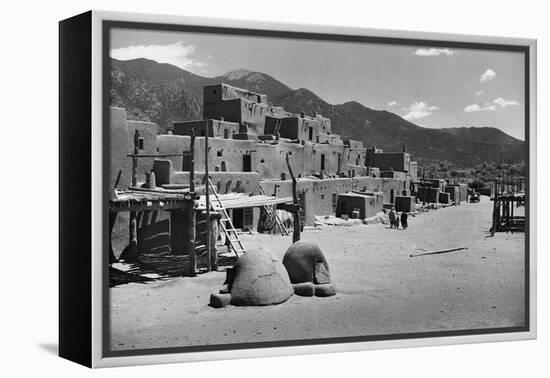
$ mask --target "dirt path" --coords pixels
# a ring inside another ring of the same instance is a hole
[[[382,224],[347,227],[326,226],[321,229],[303,232],[303,239],[317,242],[325,254],[337,289],[337,295],[329,298],[307,298],[294,296],[284,304],[265,307],[232,307],[214,309],[207,306],[210,293],[219,289],[225,278],[225,273],[214,272],[194,278],[181,278],[146,284],[127,284],[111,289],[112,337],[112,350],[316,338],[516,326],[524,324],[524,234],[498,234],[494,237],[487,237],[491,216],[491,202],[484,196],[482,202],[441,209],[409,218],[409,229],[394,230]],[[243,240],[248,249],[262,244],[275,252],[281,259],[291,242],[291,237],[263,235],[246,235]],[[411,258],[409,254],[448,248],[466,246],[468,250],[436,255]]]

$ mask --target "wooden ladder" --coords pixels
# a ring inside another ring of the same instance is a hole
[[[280,132],[280,130],[282,123],[282,118],[277,118],[275,127],[274,134],[275,135]]]
[[[272,208],[272,205],[263,205],[263,208],[267,215],[268,219],[270,219],[275,218],[275,222],[280,231],[281,235],[285,236],[289,236],[291,234],[290,233],[279,217],[277,213],[277,211]],[[261,186],[260,187],[260,192],[262,195],[266,195],[265,192]]]
[[[215,199],[214,202],[217,202],[218,208],[214,208],[212,205],[212,201],[210,201],[211,210],[217,211],[221,211],[222,217],[220,220],[220,226],[226,237],[230,250],[233,250],[237,257],[239,257],[246,252],[246,251],[229,215],[218,195],[217,191],[215,187],[212,183],[210,179],[208,179],[208,184],[211,189]]]

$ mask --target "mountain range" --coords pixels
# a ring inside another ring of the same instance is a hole
[[[202,96],[203,86],[220,82],[267,95],[270,103],[277,106],[282,106],[288,111],[296,113],[303,111],[307,114],[318,113],[331,119],[332,131],[344,137],[363,141],[366,147],[375,146],[386,151],[401,151],[404,144],[411,156],[422,165],[446,162],[458,168],[470,168],[485,162],[497,162],[501,159],[508,163],[521,163],[524,159],[525,149],[524,142],[513,137],[496,128],[488,127],[428,128],[419,126],[402,118],[398,115],[384,110],[374,110],[354,101],[334,105],[328,103],[306,88],[293,89],[269,75],[244,69],[234,70],[217,77],[209,78],[197,75],[169,64],[164,64],[141,58],[124,61],[111,59],[110,105],[126,108],[129,119],[145,120],[157,123],[163,129],[169,129],[174,121],[196,120],[202,118]]]

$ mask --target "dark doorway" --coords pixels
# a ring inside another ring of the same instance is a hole
[[[321,154],[321,171],[324,171],[325,169],[325,154]]]
[[[313,127],[309,127],[309,140],[313,140]]]
[[[252,155],[243,155],[243,172],[250,172],[252,171],[251,156]]]
[[[232,210],[232,221],[235,228],[239,229],[243,229],[243,224],[244,226],[243,219],[244,221],[243,209],[241,208],[237,208]]]
[[[182,160],[182,171],[188,171],[191,169],[191,165],[192,157],[190,156],[184,156]]]
[[[390,192],[390,203],[392,203],[393,205],[394,201],[394,189],[391,189]]]
[[[240,229],[244,231],[252,229],[253,223],[253,208],[237,208],[232,210],[232,220],[233,224],[236,229]]]

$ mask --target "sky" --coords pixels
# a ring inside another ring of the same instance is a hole
[[[294,89],[307,88],[329,103],[334,104],[356,101],[372,109],[391,111],[420,126],[432,128],[461,127],[495,127],[516,138],[524,140],[524,59],[522,53],[482,50],[449,48],[443,45],[437,47],[296,39],[199,33],[122,29],[112,29],[110,56],[120,60],[147,58],[162,63],[169,63],[201,76],[214,77],[236,69],[242,68],[267,74]]]

